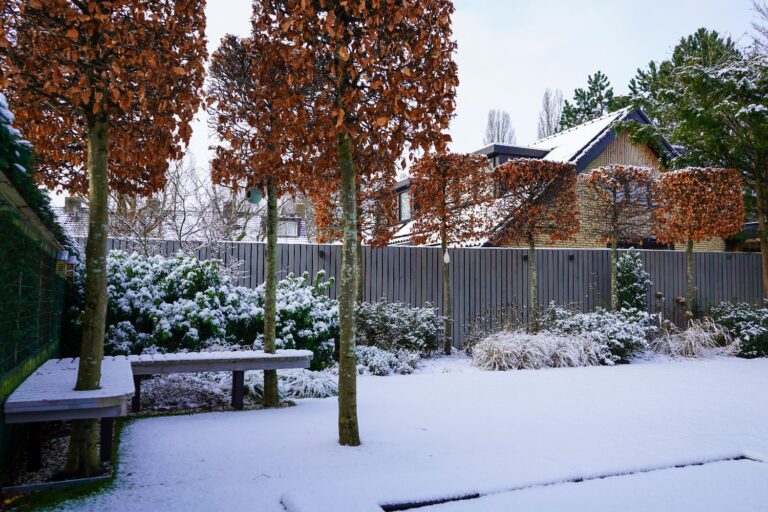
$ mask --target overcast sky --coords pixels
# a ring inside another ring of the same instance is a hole
[[[458,90],[456,116],[451,125],[452,150],[461,152],[472,151],[481,147],[488,109],[499,108],[510,112],[519,144],[525,144],[534,141],[542,94],[546,87],[561,89],[566,98],[571,98],[574,88],[585,86],[587,75],[599,70],[607,74],[617,94],[627,93],[627,82],[639,67],[668,56],[678,40],[703,26],[724,33],[745,44],[749,41],[750,23],[752,16],[750,0],[577,0],[455,0],[454,31],[458,46],[456,57],[461,82]],[[208,0],[208,51],[213,52],[224,33],[248,36],[251,0]],[[195,124],[191,148],[200,169],[208,169],[208,131],[202,113]]]

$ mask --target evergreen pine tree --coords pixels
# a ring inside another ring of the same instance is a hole
[[[567,100],[564,102],[560,127],[561,130],[570,128],[599,117],[614,110],[614,93],[607,76],[599,70],[594,74],[589,76],[587,89],[576,88],[572,102]]]
[[[647,299],[647,293],[652,285],[649,274],[644,270],[641,255],[637,249],[631,248],[619,259],[617,273],[618,309],[633,309],[642,311],[646,311],[648,306]]]

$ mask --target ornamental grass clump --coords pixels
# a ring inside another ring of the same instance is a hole
[[[554,335],[550,333],[529,334],[523,331],[502,331],[484,338],[472,348],[472,360],[474,365],[484,370],[499,371],[522,369],[539,369],[543,368],[592,366],[603,364],[610,359],[607,348],[594,340],[583,337],[569,337]]]
[[[739,343],[735,342],[726,328],[718,324],[710,318],[690,320],[686,329],[682,330],[672,326],[663,329],[661,335],[651,343],[651,349],[655,352],[673,357],[704,357],[719,354],[731,354],[739,351]]]

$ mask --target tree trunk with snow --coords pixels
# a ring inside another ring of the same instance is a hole
[[[89,181],[89,226],[85,257],[86,275],[83,325],[78,372],[75,390],[93,390],[100,388],[101,364],[103,358],[107,300],[107,279],[106,270],[108,223],[108,180],[107,176],[108,154],[108,122],[105,116],[88,119],[87,134],[88,149],[87,162]],[[97,446],[99,420],[93,419],[73,421],[65,471],[70,476],[87,477],[99,474],[101,470]]]
[[[450,271],[449,263],[446,262],[447,252],[447,239],[445,221],[441,228],[442,269],[443,293],[443,304],[444,306],[443,313],[445,317],[444,324],[444,350],[445,354],[450,355],[452,350],[452,305],[451,294]]]
[[[356,391],[356,378],[357,374],[356,359],[355,326],[354,322],[357,276],[357,259],[356,254],[358,233],[357,224],[356,189],[356,171],[353,159],[352,142],[348,134],[339,134],[337,142],[338,161],[340,166],[343,225],[343,240],[339,303],[340,343],[338,388],[339,386],[338,410],[339,443],[343,445],[356,446],[360,444],[357,414]]]
[[[686,243],[686,303],[685,307],[687,316],[692,316],[693,312],[694,304],[696,300],[696,289],[694,279],[694,264],[693,241],[689,238]]]
[[[276,298],[277,276],[277,259],[276,255],[277,245],[277,234],[278,216],[276,187],[271,176],[267,180],[267,233],[265,291],[264,306],[264,337],[263,345],[265,353],[276,353]],[[276,370],[264,370],[264,388],[263,403],[265,407],[274,407],[279,405],[278,383]]]
[[[529,291],[530,303],[529,332],[536,333],[539,329],[539,314],[538,301],[537,258],[535,244],[535,237],[529,234],[528,264],[529,262]]]

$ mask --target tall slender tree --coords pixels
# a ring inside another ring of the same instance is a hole
[[[455,105],[455,90],[458,80],[456,66],[451,57],[456,45],[451,39],[452,4],[449,0],[388,2],[365,2],[285,0],[254,1],[253,32],[285,43],[300,54],[290,61],[292,68],[285,86],[293,92],[289,106],[302,106],[298,110],[303,117],[294,127],[291,136],[302,140],[301,149],[314,158],[319,169],[336,169],[334,182],[338,183],[344,219],[340,301],[339,442],[343,445],[358,445],[360,441],[357,418],[354,308],[355,304],[358,230],[357,177],[362,150],[375,151],[379,157],[392,162],[398,161],[404,153],[409,154],[436,146],[441,150],[449,138],[445,132]]]
[[[485,135],[483,141],[485,145],[494,143],[503,144],[515,144],[517,140],[515,130],[512,124],[510,114],[506,111],[498,109],[491,109],[488,113]]]
[[[411,185],[414,223],[412,241],[417,244],[440,243],[443,256],[442,266],[443,298],[445,322],[444,337],[444,350],[446,354],[451,354],[452,332],[452,310],[448,246],[481,239],[488,234],[490,226],[490,208],[493,201],[493,182],[487,158],[481,155],[443,153],[426,155],[411,167]]]
[[[204,0],[115,0],[108,2],[9,0],[0,3],[0,88],[9,90],[16,106],[18,123],[35,146],[44,184],[63,187],[73,193],[89,193],[89,233],[86,251],[86,290],[83,334],[76,390],[99,388],[106,312],[106,251],[109,187],[124,193],[150,192],[162,186],[169,159],[180,158],[191,133],[190,123],[200,104],[206,55]],[[97,420],[79,420],[73,423],[67,466],[68,473],[90,476],[100,471],[96,446]]]
[[[654,229],[658,240],[663,243],[684,243],[686,248],[686,311],[689,315],[693,314],[696,303],[696,286],[694,276],[694,267],[693,244],[714,237],[724,238],[740,231],[744,217],[744,210],[742,196],[742,181],[739,172],[733,169],[711,168],[688,168],[683,170],[661,173],[655,195],[657,206],[654,217]]]
[[[579,175],[579,184],[584,187],[585,199],[582,203],[582,215],[589,218],[591,222],[585,222],[582,227],[583,231],[589,235],[596,236],[609,243],[611,248],[610,299],[610,309],[616,309],[619,303],[617,286],[618,264],[618,242],[640,242],[651,234],[649,228],[652,218],[653,192],[655,185],[655,171],[649,168],[619,165],[608,165]]]
[[[544,93],[542,99],[542,106],[538,122],[538,136],[540,139],[552,135],[558,131],[560,127],[563,110],[563,99],[562,92],[558,89],[552,90],[547,88]]]
[[[574,164],[532,159],[513,159],[497,167],[494,171],[496,179],[503,194],[496,202],[496,217],[498,222],[489,239],[495,245],[524,244],[528,245],[529,289],[529,328],[533,333],[539,330],[538,298],[538,284],[536,246],[537,239],[547,237],[551,240],[567,240],[579,231],[580,226],[576,204],[575,184],[576,180],[576,173]]]
[[[285,133],[296,121],[293,110],[284,108],[281,89],[289,76],[286,60],[291,54],[289,49],[257,32],[255,37],[242,39],[232,35],[225,36],[211,58],[207,95],[209,104],[210,124],[221,143],[215,146],[215,156],[211,164],[212,176],[215,182],[255,187],[265,192],[267,211],[264,325],[263,340],[264,352],[276,353],[277,237],[278,213],[278,198],[285,194],[295,194],[299,184],[301,167]],[[277,371],[264,370],[264,405],[270,408],[279,404]]]

